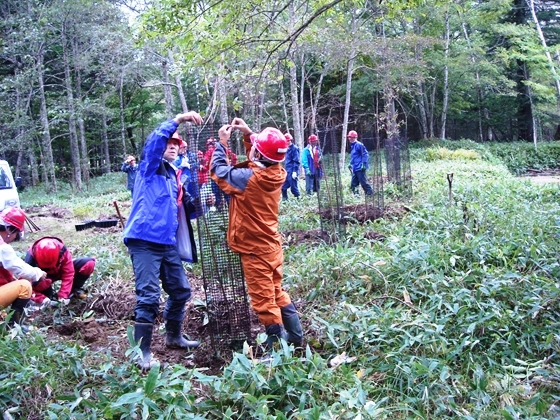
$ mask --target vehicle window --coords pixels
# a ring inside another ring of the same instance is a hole
[[[8,189],[12,188],[9,177],[8,177],[3,168],[0,167],[0,189]]]

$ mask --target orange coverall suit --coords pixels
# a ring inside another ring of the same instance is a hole
[[[287,173],[279,163],[266,167],[259,163],[247,161],[234,166],[229,165],[225,147],[218,142],[211,161],[211,177],[226,194],[230,195],[229,211],[228,242],[230,249],[240,255],[251,304],[261,323],[266,327],[276,324],[283,325],[281,309],[291,304],[291,300],[287,292],[281,287],[283,256],[281,236],[278,230],[278,217],[281,189]],[[244,140],[247,156],[251,148],[250,138],[246,135]]]

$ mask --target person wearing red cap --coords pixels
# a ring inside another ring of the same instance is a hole
[[[32,266],[39,268],[47,273],[47,277],[41,281],[33,284],[33,292],[32,301],[38,304],[43,304],[48,303],[56,298],[60,303],[67,305],[72,297],[83,299],[87,297],[84,287],[85,282],[89,279],[95,268],[96,262],[96,258],[86,257],[73,259],[72,255],[60,238],[56,237],[44,237],[37,240],[28,250],[25,257],[25,261]],[[55,281],[61,281],[59,291],[55,293],[52,286]]]
[[[152,358],[151,347],[155,319],[159,313],[161,288],[167,293],[168,297],[163,314],[165,321],[166,336],[165,341],[167,347],[184,349],[198,347],[199,342],[187,340],[183,337],[182,328],[186,303],[191,299],[191,288],[181,260],[196,262],[197,258],[193,232],[189,220],[191,214],[195,211],[192,199],[181,183],[180,174],[174,165],[182,140],[177,130],[180,124],[188,122],[200,125],[203,119],[197,112],[189,111],[161,124],[147,138],[136,180],[134,196],[131,212],[124,229],[124,242],[129,252],[135,277],[136,299],[134,333],[135,340],[140,343],[141,356],[136,360],[140,368],[144,370],[151,368],[157,361]],[[181,255],[178,246],[179,217],[186,220],[190,242],[189,255]]]
[[[284,134],[284,135],[288,145],[288,149],[284,163],[284,167],[287,173],[286,179],[282,187],[282,200],[288,200],[288,188],[294,196],[294,197],[299,198],[300,194],[298,183],[298,174],[300,167],[300,152],[298,147],[293,142],[293,136],[288,132]]]
[[[224,125],[219,131],[220,142],[216,146],[210,168],[211,177],[225,193],[230,195],[229,220],[227,238],[230,249],[240,255],[251,304],[259,319],[266,329],[268,348],[281,339],[300,347],[304,338],[298,313],[288,294],[281,286],[283,260],[282,239],[278,229],[278,216],[281,191],[286,175],[286,170],[279,164],[284,160],[288,147],[285,137],[278,129],[267,127],[256,135],[241,118],[235,118],[230,125]],[[248,160],[235,166],[229,164],[226,153],[228,140],[233,129],[239,129],[243,135]]]
[[[0,308],[5,309],[11,306],[13,312],[7,325],[12,326],[16,323],[22,325],[24,310],[28,303],[32,294],[32,283],[45,279],[47,274],[39,268],[31,266],[17,256],[16,252],[9,244],[18,238],[20,233],[24,231],[25,215],[21,209],[13,207],[7,207],[0,214]]]
[[[306,179],[306,194],[311,196],[312,192],[318,192],[320,189],[320,180],[323,176],[322,161],[322,152],[318,143],[318,138],[315,134],[311,134],[308,138],[308,144],[304,149],[302,153],[302,165],[305,171]]]
[[[349,168],[352,173],[350,188],[354,194],[358,194],[357,187],[361,185],[366,195],[369,196],[373,195],[373,191],[372,186],[367,182],[366,171],[369,166],[369,155],[367,150],[363,143],[357,140],[358,136],[356,131],[352,130],[348,133],[347,137],[350,143],[350,161]]]

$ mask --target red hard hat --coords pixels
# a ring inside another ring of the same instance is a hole
[[[271,127],[267,127],[258,134],[251,134],[251,140],[257,150],[267,159],[274,162],[283,162],[288,146],[285,136],[278,129]]]
[[[60,256],[60,251],[63,245],[60,242],[53,238],[43,238],[34,245],[33,250],[34,257],[38,265],[41,269],[45,269],[52,268],[56,267]]]
[[[354,138],[358,138],[358,135],[356,131],[352,130],[347,134],[347,137]]]
[[[12,207],[6,207],[0,214],[0,221],[6,226],[12,226],[20,231],[24,231],[24,225],[26,217],[22,210],[18,208]]]
[[[308,137],[308,141],[311,142],[313,141],[314,142],[318,141],[318,137],[314,134],[312,134]]]
[[[181,144],[183,141],[178,131],[175,131],[169,140],[169,141],[174,140],[181,146]]]
[[[290,141],[293,140],[293,136],[288,132],[287,132],[284,134],[286,141]]]

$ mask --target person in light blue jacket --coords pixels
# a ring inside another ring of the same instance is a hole
[[[369,166],[369,154],[363,143],[357,140],[358,136],[356,131],[352,130],[348,133],[347,137],[350,143],[350,161],[349,168],[352,173],[352,175],[350,187],[354,194],[358,194],[357,187],[361,185],[366,195],[369,196],[373,195],[373,191],[372,186],[367,182],[366,171]]]
[[[152,357],[150,350],[155,319],[159,312],[160,282],[168,297],[164,312],[166,323],[166,346],[173,348],[193,348],[198,346],[199,342],[186,340],[182,334],[181,329],[185,311],[185,304],[191,299],[191,289],[183,267],[177,244],[178,219],[181,206],[188,202],[184,199],[190,195],[181,186],[180,173],[174,165],[182,141],[176,130],[181,123],[190,121],[195,124],[203,123],[199,113],[191,112],[177,115],[174,119],[164,122],[151,133],[146,142],[136,178],[131,213],[124,229],[124,241],[131,257],[135,278],[136,298],[134,334],[142,352],[142,357],[138,359],[138,365],[143,369],[150,369],[156,362]],[[191,226],[192,260],[196,261],[196,249]],[[187,213],[186,222],[190,221]]]

